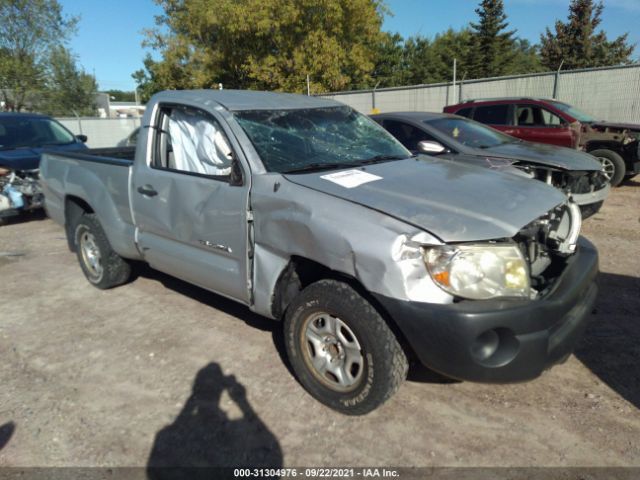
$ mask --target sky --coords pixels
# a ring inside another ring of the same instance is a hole
[[[70,47],[78,57],[80,63],[87,73],[95,74],[101,90],[113,89],[132,90],[136,87],[131,74],[142,67],[142,62],[147,51],[141,45],[144,37],[143,30],[154,27],[154,17],[162,13],[161,9],[151,0],[59,0],[66,14],[80,16],[77,35],[70,40]],[[393,15],[384,19],[383,30],[398,32],[405,38],[413,35],[432,36],[449,28],[460,29],[477,18],[474,11],[480,0],[385,0]],[[505,0],[505,9],[511,29],[516,29],[518,36],[537,43],[546,26],[552,27],[557,19],[567,19],[569,0]],[[640,58],[640,0],[605,0],[602,28],[611,39],[628,32],[630,41],[638,46],[634,57]]]

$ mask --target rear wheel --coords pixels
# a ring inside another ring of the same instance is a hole
[[[624,178],[626,171],[626,165],[623,158],[617,153],[611,150],[602,149],[600,150],[596,150],[589,152],[589,153],[597,158],[602,164],[604,173],[612,187],[618,186]]]
[[[394,334],[375,308],[346,283],[332,280],[322,280],[307,287],[294,300],[287,310],[284,327],[287,352],[293,368],[299,381],[312,396],[329,407],[348,415],[361,415],[371,411],[383,403],[395,393],[406,377],[408,368],[407,359]]]
[[[90,283],[99,289],[107,289],[124,283],[130,278],[131,268],[128,262],[118,255],[111,247],[104,231],[94,214],[86,214],[81,217],[76,225],[74,238],[77,256],[83,272]]]

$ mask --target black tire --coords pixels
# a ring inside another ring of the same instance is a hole
[[[285,315],[284,330],[286,348],[290,362],[299,381],[314,398],[333,409],[348,415],[363,415],[377,408],[394,394],[406,378],[408,369],[407,359],[396,337],[377,310],[348,284],[333,280],[321,280],[305,288],[292,302]],[[322,373],[314,367],[312,357],[330,367],[342,362],[342,370],[353,384],[347,386],[341,385],[338,376],[331,372]],[[323,347],[316,350],[313,341],[309,339],[308,334],[316,334],[317,325],[329,332],[326,322],[334,322],[336,335],[322,332]],[[353,361],[354,357],[361,361],[360,365]],[[357,351],[360,347],[360,356],[352,354]],[[326,359],[334,354],[332,360]]]
[[[86,214],[81,216],[74,228],[74,239],[78,261],[87,279],[91,284],[100,289],[108,289],[123,284],[131,277],[131,265],[116,253],[112,248],[95,214]]]
[[[584,205],[580,205],[581,215],[582,213],[582,219],[584,220],[594,215],[599,212],[604,202],[605,201],[596,202],[591,204]]]
[[[589,153],[597,158],[605,167],[607,175],[610,177],[610,183],[612,187],[618,186],[622,181],[626,173],[626,165],[624,159],[615,151],[604,149],[597,150],[591,151]],[[612,168],[612,171],[606,168],[609,166]]]

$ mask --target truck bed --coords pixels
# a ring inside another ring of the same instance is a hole
[[[126,258],[135,258],[138,254],[134,239],[134,226],[129,201],[129,179],[135,153],[135,147],[118,147],[85,150],[81,152],[44,152],[40,163],[41,182],[45,198],[45,207],[50,217],[60,224],[65,224],[65,211],[70,202],[84,202],[98,217],[113,249],[120,255]]]
[[[52,155],[61,156],[74,159],[102,163],[119,166],[131,166],[135,158],[136,146],[128,146],[126,147],[120,147],[98,148],[90,149],[79,152],[44,152]]]

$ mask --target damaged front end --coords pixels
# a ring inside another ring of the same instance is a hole
[[[605,122],[582,123],[579,137],[578,148],[587,152],[592,149],[591,144],[607,144],[612,143],[618,145],[625,154],[627,154],[636,161],[640,160],[640,125],[621,124]]]
[[[560,190],[579,206],[584,220],[599,211],[610,190],[610,185],[606,175],[603,171],[566,170],[521,162],[513,165],[528,178],[539,180]]]
[[[407,297],[412,300],[433,303],[447,303],[465,300],[486,300],[500,298],[516,298],[534,300],[545,296],[565,270],[567,260],[576,252],[582,221],[579,207],[574,202],[566,202],[554,208],[521,229],[514,237],[489,241],[440,244],[421,243],[421,235],[400,237],[392,249],[394,261],[402,268]],[[442,294],[436,296],[434,290],[436,285]],[[424,277],[424,265],[429,275]]]
[[[524,256],[528,265],[531,287],[531,294],[532,298],[543,296],[551,289],[555,281],[565,270],[567,259],[575,253],[580,232],[582,220],[580,211],[576,204],[569,202],[555,208],[523,228],[518,233],[514,238]]]
[[[25,171],[11,170],[0,167],[0,219],[19,215],[23,212],[42,208],[44,203],[44,197],[39,182],[39,170],[29,170]]]

